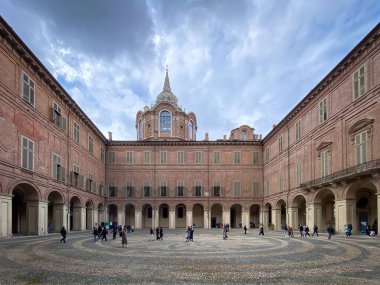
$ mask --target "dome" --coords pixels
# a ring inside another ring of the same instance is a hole
[[[169,78],[168,73],[168,69],[166,69],[166,75],[162,92],[158,95],[156,100],[156,104],[163,102],[168,102],[176,106],[177,106],[177,97],[173,94],[171,90]]]

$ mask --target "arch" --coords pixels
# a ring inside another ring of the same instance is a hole
[[[135,206],[132,204],[126,204],[125,207],[125,225],[129,225],[130,226],[135,225]]]
[[[272,212],[273,216],[274,215],[272,218],[274,224],[274,228],[278,230],[281,229],[281,225],[283,225],[287,223],[287,209],[286,211],[287,205],[284,199],[278,199]]]
[[[293,198],[290,204],[289,211],[290,215],[289,219],[290,218],[288,222],[290,226],[295,227],[301,225],[305,225],[307,224],[306,213],[307,215],[306,208],[306,198],[301,194],[299,194],[294,197]]]
[[[71,230],[80,231],[82,228],[82,217],[81,219],[82,213],[82,203],[81,198],[75,195],[70,198],[69,206],[70,204],[69,216],[70,214],[69,223],[69,229]]]
[[[335,226],[335,203],[336,197],[333,191],[327,188],[324,188],[319,190],[315,193],[312,204],[313,203],[316,213],[314,218],[315,224],[320,225],[319,227],[322,229],[326,229],[330,225]]]
[[[185,205],[182,203],[175,205],[175,227],[178,228],[185,228],[189,225],[186,225],[186,205]]]
[[[221,227],[224,222],[223,219],[223,206],[219,203],[214,203],[211,207],[211,226],[212,228],[216,228]]]
[[[163,110],[161,110],[159,114],[159,131],[162,132],[171,132],[172,130],[172,114],[169,110],[165,109]]]
[[[66,208],[63,195],[58,191],[54,190],[50,192],[49,192],[47,197],[48,203],[48,233],[57,232],[59,232],[62,227],[66,225],[64,224],[66,212],[65,210]]]
[[[249,216],[250,228],[255,228],[259,226],[260,222],[260,215],[261,205],[259,204],[252,204],[249,209]]]
[[[142,120],[140,117],[138,124],[138,139],[139,141],[143,139],[143,127]]]
[[[149,228],[154,228],[156,225],[153,224],[153,209],[151,204],[147,203],[142,206],[142,227]]]
[[[165,203],[161,203],[159,207],[159,226],[161,227],[168,228],[169,226],[169,208],[168,204]]]
[[[198,203],[195,203],[193,207],[193,225],[194,223],[197,228],[203,228],[204,226],[204,207],[202,204]]]
[[[271,203],[269,202],[267,202],[264,206],[263,212],[264,211],[263,215],[263,219],[262,222],[263,226],[272,225],[273,225],[273,208]]]
[[[108,207],[108,221],[113,223],[117,223],[118,221],[118,208],[116,204],[109,204]]]
[[[94,224],[94,204],[92,200],[88,200],[85,205],[86,211],[86,228],[87,230],[91,230]]]
[[[104,204],[100,202],[97,207],[98,211],[98,225],[101,225],[102,222],[105,222],[104,208]]]
[[[13,185],[9,192],[12,194],[12,234],[31,234],[35,235],[39,233],[39,207],[38,203],[40,200],[40,193],[37,187],[32,183],[25,181],[19,181],[12,184]]]
[[[238,204],[233,204],[230,208],[230,219],[229,223],[232,228],[241,228],[242,226],[242,205]]]

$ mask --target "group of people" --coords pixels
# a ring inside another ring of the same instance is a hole
[[[318,230],[318,226],[315,224],[313,228],[313,232],[311,236],[310,233],[310,229],[308,225],[299,225],[298,230],[299,228],[300,237],[304,237],[309,236],[309,237],[314,236],[314,235],[319,236]],[[294,232],[293,227],[289,226],[285,225],[281,225],[281,228],[286,238],[287,237],[294,237]]]
[[[159,240],[163,240],[163,237],[164,235],[162,227],[157,227],[154,232],[153,228],[150,229],[150,237],[149,241]]]
[[[127,229],[126,226],[122,227],[121,225],[118,227],[113,227],[112,230],[113,236],[113,240],[115,240],[118,232],[121,239],[122,248],[123,246],[128,247],[127,233]],[[106,227],[102,227],[100,224],[98,227],[93,226],[93,232],[94,242],[101,239],[103,241],[107,241],[107,239],[108,231]]]
[[[194,226],[188,226],[186,233],[186,241],[189,242],[189,241],[193,242],[194,230]]]

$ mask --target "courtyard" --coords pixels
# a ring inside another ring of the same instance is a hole
[[[302,238],[296,233],[294,238],[284,237],[281,232],[266,232],[264,237],[258,235],[258,229],[250,229],[245,236],[242,229],[232,229],[227,240],[222,240],[222,231],[218,229],[195,229],[194,242],[185,242],[185,230],[164,230],[164,239],[160,241],[149,241],[149,229],[135,231],[128,235],[128,248],[122,248],[120,237],[113,241],[110,234],[107,242],[98,241],[94,242],[91,232],[72,232],[67,235],[67,243],[60,243],[60,235],[52,234],[45,236],[19,236],[0,240],[0,284],[156,284],[329,284],[380,284],[380,247],[378,238],[357,235],[349,238],[334,235],[330,241],[325,233],[312,237]]]

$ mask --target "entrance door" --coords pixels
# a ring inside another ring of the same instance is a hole
[[[366,227],[368,223],[368,213],[366,212],[360,212],[359,215],[359,227],[360,233],[366,233]]]

